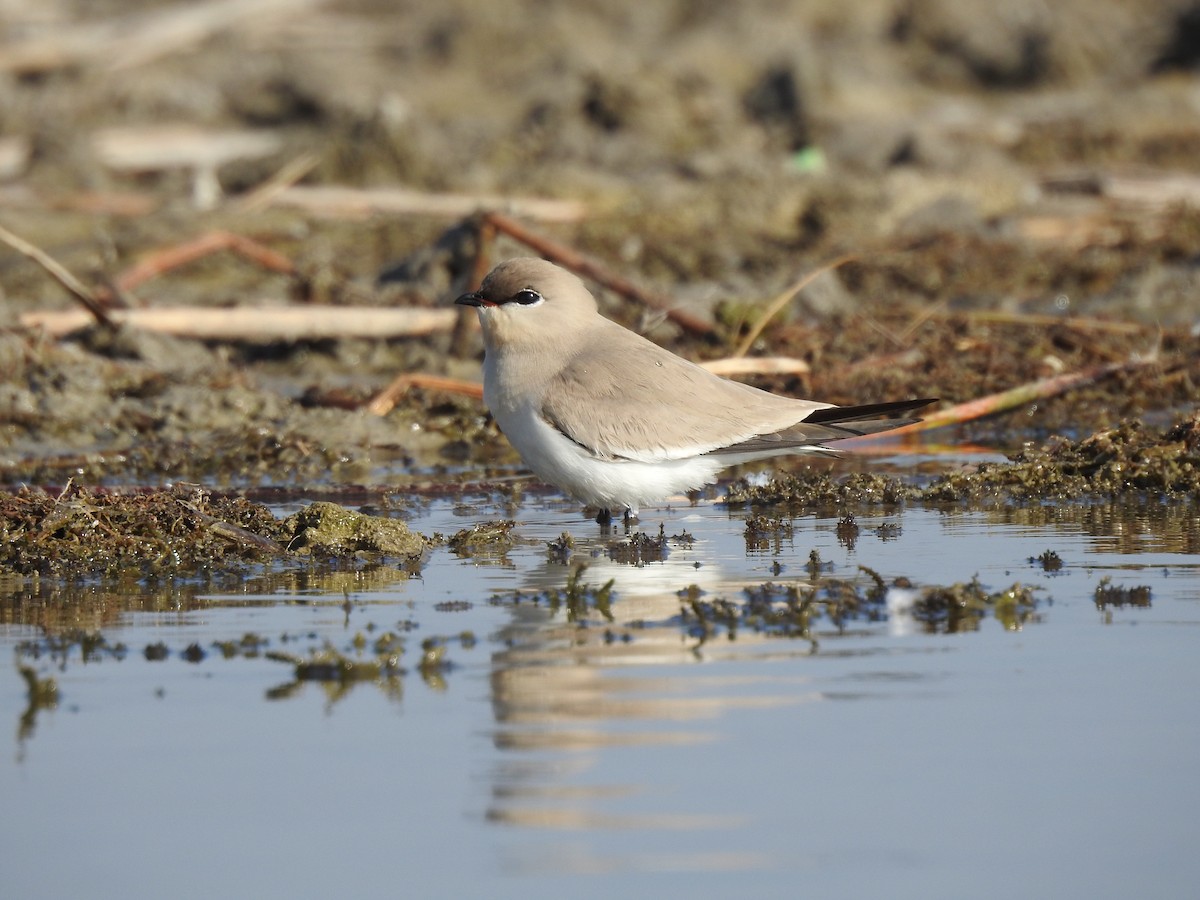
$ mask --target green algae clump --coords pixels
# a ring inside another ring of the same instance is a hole
[[[288,551],[305,550],[311,553],[340,556],[368,553],[412,559],[422,556],[429,544],[423,536],[410,530],[404,522],[396,519],[373,516],[350,510],[331,502],[317,501],[283,521],[283,526],[292,536],[287,545]]]

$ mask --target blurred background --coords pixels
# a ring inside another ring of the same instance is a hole
[[[1156,327],[1168,328],[1164,351],[1190,347],[1200,270],[1200,4],[1178,0],[889,0],[719,3],[708,0],[591,3],[343,0],[49,0],[36,4],[5,0],[0,5],[0,222],[97,289],[131,305],[319,304],[442,307],[480,271],[474,212],[497,208],[693,310],[716,326],[705,342],[603,295],[604,311],[691,356],[724,356],[749,334],[768,299],[825,263],[854,255],[805,289],[747,349],[802,359],[811,371],[764,385],[846,404],[902,395],[966,399],[1153,351]],[[480,346],[470,323],[408,342],[338,343],[342,374],[320,369],[327,353],[298,359],[314,377],[358,387],[357,404],[399,370],[477,377]],[[1188,362],[1165,386],[1162,369],[1110,383],[1099,402],[1044,404],[1031,424],[1038,432],[1106,426],[1119,416],[1174,409],[1194,398]],[[141,259],[214,232],[234,232],[284,256],[286,266],[257,265],[213,252],[129,289]],[[72,308],[72,299],[37,264],[0,250],[1,326],[32,310]],[[123,351],[164,366],[188,354],[140,349]],[[534,251],[501,236],[490,259]],[[1133,325],[1094,327],[1093,317],[1118,318]]]
[[[210,0],[184,3],[143,0],[6,0],[0,7],[0,213],[79,265],[112,266],[138,246],[196,225],[187,215],[217,215],[224,200],[258,188],[289,162],[302,162],[301,183],[570,198],[589,210],[569,237],[660,282],[783,278],[795,260],[896,245],[897,239],[957,235],[959,261],[987,273],[975,288],[1002,297],[1022,288],[975,243],[1016,239],[1074,248],[1119,243],[1132,204],[1142,225],[1200,194],[1197,188],[1132,187],[1117,177],[1200,169],[1200,5],[1182,0],[1013,0],[889,0],[721,3],[709,0],[591,3],[343,0]],[[427,242],[445,223],[379,221],[331,254],[349,271],[371,271]],[[905,292],[898,278],[866,286]],[[284,228],[260,213],[255,228]],[[166,128],[196,130],[191,142]]]

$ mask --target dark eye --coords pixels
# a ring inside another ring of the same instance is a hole
[[[543,299],[539,293],[530,288],[526,288],[518,292],[512,297],[512,301],[516,302],[522,305],[532,305],[541,302]]]

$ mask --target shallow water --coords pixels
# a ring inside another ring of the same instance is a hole
[[[646,512],[641,527],[694,538],[670,543],[668,559],[637,566],[608,559],[601,531],[568,502],[542,497],[516,510],[518,544],[504,553],[466,559],[437,548],[417,579],[392,570],[254,579],[234,592],[196,595],[185,586],[112,595],[89,590],[39,606],[37,585],[0,585],[0,645],[60,686],[57,708],[30,709],[16,666],[0,667],[0,702],[13,739],[0,761],[2,896],[354,896],[417,892],[429,896],[796,895],[847,897],[1173,896],[1200,873],[1195,852],[1200,717],[1194,697],[1200,636],[1200,516],[1194,508],[1164,504],[1138,509],[1101,505],[942,512],[921,508],[862,514],[852,547],[833,518],[799,517],[791,536],[748,550],[744,512],[707,504]],[[743,588],[770,581],[804,585],[813,549],[832,578],[863,579],[859,564],[914,586],[889,592],[887,614],[814,624],[814,640],[716,628],[707,638],[680,617],[679,589],[696,584],[706,597],[744,601]],[[988,615],[973,632],[929,634],[905,607],[920,587],[976,578],[992,592],[1017,582],[1036,587],[1037,606],[1016,631]],[[388,629],[405,637],[404,675],[348,685],[294,680],[291,666],[264,656],[267,649],[301,654],[326,642],[353,657],[356,634],[371,642]],[[611,605],[553,606],[545,592],[562,591],[573,568],[551,559],[546,546],[565,530],[575,537],[574,559],[589,561],[577,582],[594,588],[614,579]],[[509,511],[437,501],[418,514],[416,528],[448,533]],[[1097,606],[1094,591],[1106,575],[1116,586],[1149,586],[1150,606]],[[56,653],[43,638],[70,626],[101,630],[110,649],[70,646]],[[420,642],[443,637],[450,667],[420,671]],[[213,642],[237,642],[249,632],[266,638],[266,646],[222,655]],[[1056,573],[1031,560],[1049,549],[1064,562]],[[162,643],[168,657],[150,662],[144,648]]]

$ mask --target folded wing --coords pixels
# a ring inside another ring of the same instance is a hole
[[[915,419],[887,418],[933,402],[920,400],[846,407],[779,396],[717,376],[610,322],[615,332],[576,353],[549,382],[540,411],[547,422],[598,458],[656,462],[716,452],[759,455],[895,428]],[[599,344],[611,349],[599,353]]]

